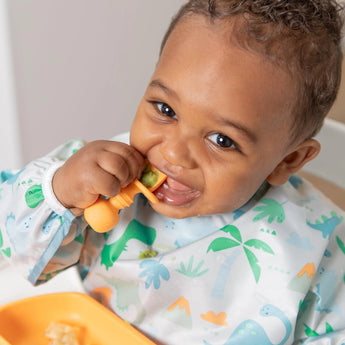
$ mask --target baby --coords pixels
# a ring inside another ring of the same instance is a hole
[[[281,344],[345,344],[345,236],[344,213],[307,182],[294,174],[319,153],[320,145],[314,138],[335,99],[339,85],[342,54],[340,44],[342,23],[339,6],[332,0],[281,1],[243,0],[190,0],[180,10],[172,22],[163,40],[159,60],[139,107],[130,132],[130,144],[117,141],[97,141],[88,143],[72,140],[17,173],[4,172],[0,205],[1,250],[34,285],[45,281],[64,268],[79,263],[85,286],[92,295],[155,341],[164,344],[248,344],[252,345]],[[146,158],[169,177],[155,193],[160,202],[152,205],[141,195],[137,196],[132,206],[121,211],[118,226],[104,234],[97,233],[83,220],[83,210],[95,202],[99,196],[112,197],[142,173]]]

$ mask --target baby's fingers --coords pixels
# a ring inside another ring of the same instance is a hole
[[[133,148],[127,145],[119,143],[116,143],[116,145],[111,145],[111,142],[105,149],[105,150],[99,153],[97,161],[100,167],[104,170],[118,179],[119,183],[123,186],[128,184],[134,180],[135,178],[139,178],[144,167],[144,159],[140,153]]]
[[[121,187],[119,179],[113,175],[109,173],[103,169],[95,169],[93,173],[93,177],[92,181],[89,185],[88,192],[91,195],[103,195],[107,197],[113,197],[119,193]]]

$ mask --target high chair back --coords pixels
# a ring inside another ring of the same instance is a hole
[[[303,168],[301,175],[305,177],[312,182],[336,203],[345,210],[345,124],[335,120],[327,118],[322,129],[316,138],[321,144],[321,150],[320,154]]]
[[[307,164],[303,170],[318,176],[331,182],[345,189],[345,124],[331,119],[326,119],[322,129],[316,138],[321,144],[321,152],[316,158]]]

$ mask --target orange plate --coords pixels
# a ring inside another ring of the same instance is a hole
[[[61,322],[73,326],[81,327],[81,333],[80,344],[83,345],[154,345],[154,343],[147,338],[132,326],[117,316],[105,307],[89,296],[81,293],[56,293],[32,297],[16,301],[0,307],[0,335],[4,337],[11,345],[27,345],[31,344],[40,345],[48,345],[49,339],[45,337],[45,331],[51,322]]]

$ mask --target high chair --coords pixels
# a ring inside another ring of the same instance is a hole
[[[320,132],[315,138],[321,143],[321,152],[315,159],[305,165],[305,166],[299,174],[311,182],[335,203],[345,211],[345,128],[345,124],[332,119],[326,118],[324,125]]]

